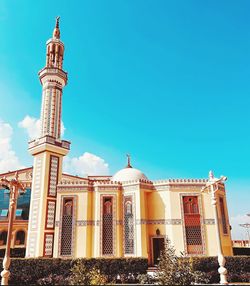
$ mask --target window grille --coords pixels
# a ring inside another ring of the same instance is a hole
[[[201,231],[200,214],[199,215],[198,197],[196,196],[184,196],[183,199],[184,216],[185,230],[186,237],[187,253],[190,254],[202,254],[203,252],[203,248]]]
[[[132,196],[126,196],[124,200],[124,244],[124,253],[127,254],[134,254],[134,218],[132,200]]]
[[[103,197],[103,212],[102,231],[102,254],[105,255],[113,255],[113,231],[114,233],[113,224],[113,202],[112,197]]]
[[[223,232],[224,234],[228,234],[227,227],[226,217],[225,214],[224,201],[222,197],[219,198],[220,210],[221,214],[222,226]]]
[[[64,256],[71,256],[72,254],[72,241],[73,221],[73,199],[71,198],[64,198],[63,205],[62,225],[61,234],[61,255]]]

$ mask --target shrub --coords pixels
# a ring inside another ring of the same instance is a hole
[[[119,258],[105,259],[101,258],[81,259],[73,259],[45,258],[13,258],[11,261],[10,270],[11,274],[9,283],[12,285],[30,285],[34,284],[45,285],[64,285],[70,283],[70,278],[73,273],[71,271],[77,263],[81,264],[89,271],[95,269],[95,272],[92,272],[92,276],[97,277],[99,274],[106,277],[109,283],[117,280],[117,275],[119,275],[122,282],[136,282],[138,274],[145,274],[148,266],[146,258]],[[3,262],[1,258],[0,263]]]
[[[162,285],[189,285],[195,283],[207,283],[208,279],[204,276],[202,272],[193,270],[190,260],[183,257],[178,257],[176,256],[174,247],[170,244],[170,240],[167,238],[165,242],[165,246],[163,251],[161,252],[160,259],[158,266],[156,277],[158,279],[158,283]]]
[[[81,263],[80,259],[79,261],[76,262],[76,263],[71,270],[72,274],[69,279],[70,284],[73,285],[103,285],[107,284],[108,279],[106,278],[108,277],[103,274],[101,274],[100,270],[95,268],[95,267],[91,269],[88,269],[85,264]]]
[[[227,277],[229,282],[250,282],[250,256],[231,256],[226,258],[226,262],[225,266],[228,271]],[[219,279],[220,279],[218,271],[219,266],[217,257],[193,257],[192,260],[192,266],[194,270],[204,272],[210,283],[219,283]]]
[[[63,275],[50,274],[48,277],[44,278],[40,278],[37,282],[38,285],[65,285],[69,284],[69,279],[68,277],[64,277]]]

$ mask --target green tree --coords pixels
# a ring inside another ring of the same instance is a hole
[[[190,285],[196,283],[207,283],[207,280],[202,272],[197,271],[193,271],[192,266],[190,259],[183,257],[183,253],[179,258],[175,253],[176,252],[169,239],[166,238],[164,250],[161,252],[160,259],[157,269],[156,279],[160,285]]]

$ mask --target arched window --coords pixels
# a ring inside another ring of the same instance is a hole
[[[105,202],[104,205],[104,214],[111,214],[112,212],[112,205],[111,200],[110,202],[109,200]]]
[[[187,254],[202,254],[203,252],[203,244],[201,230],[201,217],[199,212],[198,197],[199,196],[183,196],[184,221],[185,229],[186,244],[187,248]]]
[[[103,210],[102,229],[102,254],[105,255],[113,255],[114,250],[113,245],[113,237],[114,233],[113,224],[113,197],[103,197]]]
[[[2,231],[0,234],[0,245],[6,245],[7,237],[7,231]]]
[[[66,201],[64,205],[64,215],[72,215],[72,210],[73,204],[72,200],[68,200],[70,201]]]
[[[132,203],[129,201],[127,201],[125,205],[125,213],[128,214],[132,214]]]
[[[187,214],[195,214],[199,213],[198,202],[197,197],[195,196],[188,196],[183,198],[184,208],[184,213]]]
[[[15,245],[24,245],[25,243],[25,232],[22,230],[18,231],[16,234]]]
[[[65,256],[71,256],[72,254],[72,247],[73,227],[73,198],[64,198],[63,200],[63,204],[62,208],[63,208],[62,216],[61,235],[61,244],[60,255]]]
[[[125,196],[124,199],[124,231],[123,235],[124,245],[124,253],[129,255],[130,254],[134,254],[134,229],[135,225],[134,222],[134,218],[132,200],[132,196]]]

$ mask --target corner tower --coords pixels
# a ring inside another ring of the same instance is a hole
[[[41,126],[40,137],[30,142],[28,150],[34,158],[32,186],[27,244],[26,257],[51,257],[53,253],[55,217],[57,190],[57,182],[61,179],[62,171],[62,165],[63,157],[69,152],[70,146],[70,142],[61,139],[61,120],[62,94],[63,88],[67,83],[67,74],[63,69],[64,44],[60,40],[59,18],[57,16],[52,38],[47,41],[46,64],[44,68],[39,72],[39,76],[42,87],[42,95],[41,118],[40,116]]]

